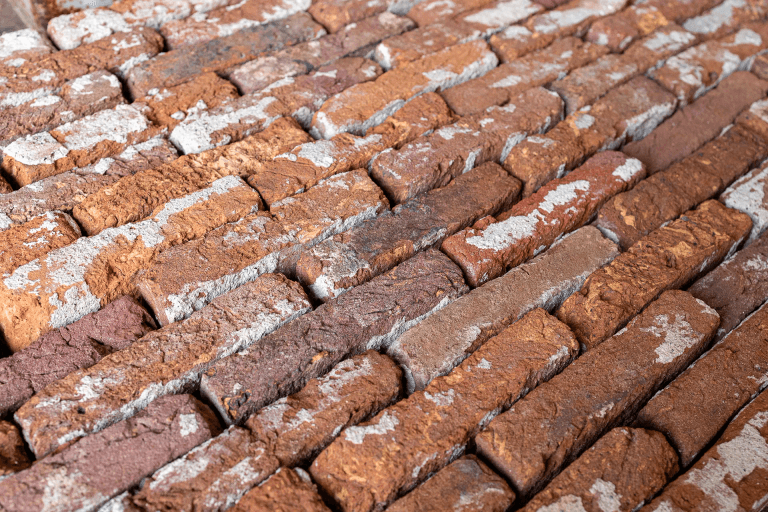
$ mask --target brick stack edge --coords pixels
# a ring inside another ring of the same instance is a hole
[[[768,39],[768,0],[117,0],[22,0],[17,7],[30,28],[0,34],[0,509],[144,512],[159,510],[380,511],[765,511],[768,507]]]

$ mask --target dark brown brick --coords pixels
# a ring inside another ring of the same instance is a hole
[[[701,40],[719,38],[737,30],[747,23],[765,18],[768,13],[768,4],[763,0],[725,0],[708,11],[688,20],[682,24],[685,29],[696,35]]]

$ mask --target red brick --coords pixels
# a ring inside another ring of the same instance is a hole
[[[613,53],[619,53],[623,51],[633,42],[648,35],[656,29],[666,26],[670,22],[655,5],[648,2],[642,4],[630,6],[617,13],[598,20],[593,23],[585,37],[586,40],[596,44],[607,46]]]
[[[719,38],[739,29],[747,23],[765,18],[768,13],[768,4],[763,0],[726,0],[704,13],[681,24],[685,29],[697,35],[700,40]]]
[[[446,2],[442,0],[424,0],[416,3],[407,13],[408,17],[416,22],[421,27],[452,18],[464,12],[472,9],[481,8],[492,2],[492,0],[454,0],[450,2]]]
[[[259,511],[268,512],[288,512],[294,510],[301,510],[309,512],[330,512],[323,502],[309,476],[304,470],[298,468],[294,469],[281,468],[266,481],[247,493],[232,510],[236,512],[255,512]]]
[[[24,65],[27,61],[36,59],[49,54],[53,51],[52,47],[42,35],[33,29],[26,28],[24,29],[0,34],[0,47],[4,49],[0,53],[0,67],[19,67]]]
[[[721,3],[721,0],[686,0],[682,2],[669,2],[665,0],[648,0],[647,4],[656,8],[669,20],[676,23],[680,23],[685,20],[692,17],[697,16],[703,12],[716,6]]]
[[[388,10],[397,14],[405,14],[410,6],[418,2],[414,0],[314,0],[308,11],[314,18],[332,33],[338,32],[343,28],[367,18]]]
[[[117,32],[129,32],[132,28],[132,24],[127,23],[123,16],[119,13],[105,8],[85,9],[56,17],[50,20],[45,28],[49,37],[56,47],[62,50],[70,50],[76,48],[84,43],[90,43],[107,37]]]
[[[768,56],[764,55],[759,55],[755,58],[751,67],[749,70],[761,79],[764,80],[768,80]]]
[[[748,242],[752,241],[762,234],[768,226],[768,204],[765,193],[768,186],[768,166],[764,165],[753,170],[735,182],[721,194],[720,199],[726,206],[739,210],[749,215],[753,222],[753,226],[749,236]]]
[[[61,212],[47,212],[22,224],[10,228],[0,233],[0,274],[4,279],[19,267],[39,258],[44,257],[47,253],[70,244],[79,238],[81,234],[80,228],[70,216]]]
[[[33,463],[28,454],[21,434],[19,430],[13,423],[6,421],[0,421],[0,481],[5,477],[9,475],[23,470],[29,467]]]

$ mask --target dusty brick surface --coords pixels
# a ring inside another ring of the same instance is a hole
[[[0,45],[3,49],[0,53],[0,66],[5,67],[22,67],[27,61],[36,59],[44,56],[50,54],[53,50],[52,46],[36,31],[29,28],[0,34]]]
[[[763,19],[768,13],[768,4],[763,0],[727,0],[700,15],[689,19],[682,24],[685,29],[696,35],[703,40],[722,37],[740,28],[749,22]]]
[[[548,481],[609,429],[627,420],[656,392],[699,356],[715,332],[719,319],[715,311],[683,291],[671,291],[663,294],[631,322],[626,329],[582,356],[547,383],[534,390],[507,412],[497,417],[476,437],[477,451],[508,479],[523,496],[540,490]]]
[[[389,10],[403,15],[414,2],[413,0],[403,0],[403,5],[398,9],[398,0],[315,0],[308,10],[312,17],[333,33],[337,32],[344,28],[366,18]]]
[[[26,469],[31,465],[32,461],[28,454],[20,431],[13,423],[6,421],[0,421],[0,481],[5,477],[9,475]]]
[[[301,510],[311,512],[331,512],[324,503],[310,477],[304,470],[281,468],[280,470],[258,487],[248,492],[232,510],[237,512],[264,511],[281,511]]]
[[[49,252],[72,243],[81,236],[80,228],[68,214],[59,212],[48,212],[33,218],[27,222],[10,228],[0,233],[0,273],[4,278],[8,276],[17,268],[45,255]]]
[[[715,266],[730,253],[738,248],[751,228],[751,223],[746,215],[726,207],[712,199],[667,225],[652,232],[613,260],[610,264],[591,275],[580,290],[567,299],[557,312],[557,316],[572,328],[585,348],[590,349],[598,345],[618,330],[630,319],[665,290],[682,286]]]
[[[462,454],[468,441],[497,414],[508,407],[527,392],[554,375],[574,357],[579,345],[567,327],[542,310],[537,308],[480,348],[451,373],[435,380],[425,389],[386,409],[369,421],[347,429],[311,464],[310,471],[315,481],[346,511],[380,510],[396,498]],[[397,457],[382,458],[377,454],[397,452]]]
[[[765,229],[768,224],[768,203],[765,199],[765,192],[768,187],[766,179],[768,175],[768,166],[764,165],[751,171],[735,182],[721,194],[720,199],[727,206],[740,210],[749,215],[753,222],[753,226],[749,237],[749,241],[756,239]]]
[[[407,13],[408,17],[415,21],[419,27],[427,26],[436,22],[452,18],[461,13],[476,8],[481,8],[491,3],[492,0],[455,0],[449,3],[439,0],[424,0],[413,6]]]
[[[618,53],[623,51],[633,42],[670,23],[659,8],[655,4],[660,2],[645,2],[644,4],[632,5],[619,12],[595,21],[590,27],[585,37],[587,41],[606,46],[611,52]]]

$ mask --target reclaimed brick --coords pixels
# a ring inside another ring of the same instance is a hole
[[[738,248],[749,232],[752,223],[745,214],[725,207],[717,201],[710,200],[671,223],[652,232],[644,237],[605,267],[592,274],[581,289],[566,300],[557,312],[557,316],[574,330],[584,348],[591,350],[613,334],[665,290],[681,287],[713,267]]]
[[[229,0],[175,0],[171,3],[167,0],[118,0],[109,5],[110,9],[120,13],[128,23],[136,25],[145,25],[156,29],[173,20],[204,12],[233,3]]]
[[[9,475],[26,469],[33,463],[28,454],[21,434],[18,428],[13,423],[6,421],[0,421],[0,481]]]
[[[124,296],[109,304],[99,311],[88,315],[70,325],[43,335],[26,348],[9,357],[0,360],[0,417],[14,412],[26,401],[49,384],[79,369],[91,366],[110,353],[125,348],[152,330],[156,328],[154,321],[147,311],[133,298]]]
[[[132,30],[131,24],[127,23],[123,16],[119,13],[109,9],[97,8],[93,9],[86,9],[68,14],[58,16],[50,20],[45,28],[48,35],[52,42],[61,50],[70,50],[76,48],[84,43],[91,43],[109,36],[117,32],[128,32]]]
[[[332,33],[338,32],[342,29],[375,15],[388,11],[398,15],[404,15],[414,5],[422,0],[314,0],[308,11],[312,16],[316,20]]]
[[[508,509],[514,500],[515,495],[504,480],[473,455],[467,455],[456,460],[405,496],[386,509],[391,512],[427,511],[434,512],[459,509],[468,512],[477,512],[481,511],[502,512]]]
[[[13,188],[4,177],[0,176],[0,195],[5,194],[7,194],[13,192]],[[3,222],[1,221],[0,221],[1,224]]]
[[[33,218],[26,223],[11,227],[0,233],[0,273],[5,279],[17,268],[41,257],[52,251],[70,244],[79,238],[81,234],[80,228],[68,214],[60,212],[48,212]]]
[[[768,371],[768,351],[765,344],[768,339],[764,327],[768,317],[768,306],[764,305],[723,338],[719,343],[650,400],[644,408],[639,411],[635,420],[636,425],[654,429],[664,434],[680,455],[681,466],[687,467],[705,450],[734,415],[765,388]]]
[[[137,484],[145,476],[221,431],[218,421],[210,409],[190,395],[175,395],[157,400],[135,416],[88,437],[59,453],[38,461],[29,469],[12,475],[0,482],[0,503],[5,508],[30,511],[49,506],[51,496],[55,496],[55,506],[68,509],[94,509],[103,502]]]
[[[421,94],[454,86],[483,74],[496,66],[499,61],[484,41],[475,41],[454,46],[427,56],[385,73],[373,81],[356,85],[330,98],[314,115],[311,133],[318,138],[328,139],[339,133],[346,132],[361,135],[368,129],[379,124],[388,116],[400,109],[408,101]]]
[[[484,219],[482,229],[468,228],[447,238],[442,245],[442,250],[461,267],[469,285],[475,287],[500,276],[508,270],[526,261],[546,249],[559,238],[588,222],[602,205],[613,196],[633,186],[645,177],[645,170],[642,163],[619,152],[610,151],[597,154],[580,167],[563,178],[553,180],[533,194],[494,219]]]
[[[345,511],[380,510],[462,454],[471,438],[494,417],[539,384],[549,379],[570,362],[578,351],[578,344],[568,328],[541,309],[536,309],[490,340],[447,376],[436,379],[424,389],[385,409],[371,420],[354,427],[349,427],[315,459],[309,469],[314,479]]]
[[[446,305],[466,291],[460,270],[438,251],[428,251],[419,254],[384,274],[321,306],[279,330],[234,358],[230,358],[217,364],[202,378],[201,391],[229,422],[240,422],[255,410],[299,389],[310,379],[323,374],[345,357],[368,350],[386,347],[405,330]]]
[[[746,128],[755,133],[768,142],[768,100],[764,99],[755,102],[747,109],[741,112],[736,119],[736,123]]]
[[[207,188],[172,201],[157,209],[153,217],[144,221],[102,231],[98,235],[80,238],[73,243],[49,253],[18,268],[3,280],[1,291],[4,303],[0,325],[10,348],[15,351],[22,349],[46,332],[69,324],[98,309],[122,295],[135,292],[131,280],[136,272],[151,263],[155,256],[165,249],[202,236],[210,230],[248,215],[259,201],[258,194],[239,178],[230,176],[217,181]]]
[[[737,209],[749,215],[753,222],[753,226],[747,242],[753,241],[764,232],[768,224],[768,203],[765,199],[765,192],[768,187],[768,165],[764,165],[751,171],[735,182],[721,194],[720,199],[726,206]]]
[[[669,20],[678,24],[688,19],[699,15],[705,11],[710,9],[722,3],[720,0],[688,0],[681,2],[668,2],[665,0],[648,0],[647,5],[655,7]]]
[[[658,8],[650,2],[640,4],[630,6],[623,10],[614,14],[595,21],[591,26],[585,37],[587,41],[608,47],[612,53],[621,53],[632,43],[656,30],[671,23]]]
[[[705,350],[719,322],[715,311],[685,292],[668,290],[641,313],[622,331],[592,350],[582,355],[546,384],[535,389],[508,411],[494,419],[475,439],[478,452],[509,480],[521,496],[531,496],[607,431],[629,419],[651,396],[690,364]]]
[[[763,509],[768,497],[768,449],[766,421],[768,410],[768,393],[762,393],[740,412],[728,426],[718,440],[697,462],[694,466],[665,488],[654,501],[641,510],[645,512],[656,511],[686,512],[692,510],[711,510],[742,509],[756,512]]]
[[[34,60],[49,54],[53,51],[52,47],[39,32],[32,29],[27,28],[20,30],[0,34],[0,67],[21,67],[30,60]]]
[[[754,60],[752,65],[750,71],[761,79],[766,81],[768,78],[768,55],[762,54],[757,56]]]
[[[267,274],[218,298],[183,322],[179,322],[150,333],[128,347],[107,356],[90,368],[79,370],[48,386],[23,405],[14,416],[21,427],[32,451],[39,458],[68,442],[101,430],[107,426],[132,416],[160,397],[194,387],[203,373],[218,360],[240,350],[311,308],[301,287],[278,274]],[[84,396],[78,389],[89,389]]]
[[[491,106],[504,104],[526,90],[538,86],[543,86],[561,78],[571,70],[586,65],[608,52],[603,47],[584,42],[575,37],[566,37],[555,42],[547,48],[499,66],[484,75],[442,92],[441,94],[454,112],[463,116],[479,113]]]
[[[607,433],[555,478],[523,508],[523,512],[543,512],[554,509],[567,509],[571,507],[589,512],[600,512],[609,507],[619,510],[634,510],[655,495],[678,472],[678,456],[663,435],[655,431],[633,428],[615,428]]]
[[[288,512],[294,510],[301,510],[311,512],[330,512],[329,508],[325,505],[310,477],[305,471],[299,468],[294,469],[280,468],[275,474],[257,487],[246,493],[232,510],[236,512],[250,512],[263,511]]]
[[[127,75],[127,86],[133,98],[139,98],[147,95],[152,88],[166,88],[181,84],[196,75],[208,72],[220,72],[253,59],[264,52],[278,50],[286,46],[314,39],[324,34],[324,30],[305,13],[298,13],[285,19],[246,29],[231,35],[200,44],[174,50],[137,65]]]
[[[690,19],[683,23],[683,28],[697,35],[701,40],[718,38],[729,34],[750,22],[759,20],[768,15],[768,4],[763,0],[726,0],[705,13]]]
[[[423,192],[445,185],[453,178],[468,171],[477,165],[490,161],[502,162],[511,149],[527,136],[544,131],[561,117],[562,103],[558,96],[539,87],[525,92],[504,107],[493,107],[478,115],[461,119],[455,123],[438,129],[428,135],[419,138],[398,150],[381,152],[370,164],[371,175],[394,202],[401,203]]]
[[[579,288],[589,275],[613,259],[618,253],[616,245],[603,238],[595,228],[585,227],[567,237],[540,256],[471,292],[406,332],[389,349],[389,354],[403,366],[406,373],[409,392],[424,389],[432,379],[447,373],[490,338],[534,308],[540,307],[552,311],[569,295]]]
[[[478,37],[487,38],[493,34],[511,25],[522,22],[531,16],[544,10],[538,2],[527,0],[499,0],[462,13],[454,18],[457,23],[477,33]]]
[[[492,0],[454,0],[450,2],[446,2],[441,0],[423,0],[414,5],[407,13],[408,17],[412,19],[420,27],[424,27],[434,23],[453,18],[462,13],[470,10],[483,7],[492,2]]]

